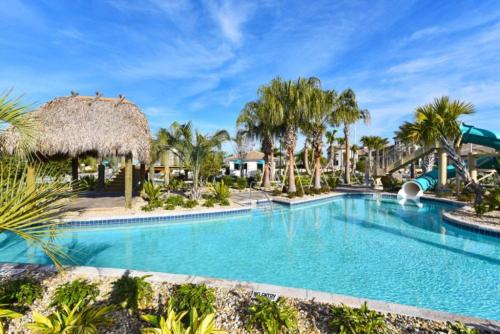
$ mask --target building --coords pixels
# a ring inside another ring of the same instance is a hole
[[[244,153],[242,157],[238,154],[233,155],[225,159],[226,170],[226,174],[235,176],[239,177],[242,176],[251,177],[256,175],[258,171],[262,172],[265,163],[264,158],[264,153],[257,151],[250,151],[245,153]]]

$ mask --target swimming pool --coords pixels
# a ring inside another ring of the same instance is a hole
[[[143,225],[73,229],[60,236],[58,242],[65,244],[80,265],[122,268],[196,275],[257,282],[324,291],[392,302],[496,320],[500,320],[500,239],[472,232],[444,223],[439,216],[442,210],[452,209],[452,205],[426,200],[422,208],[410,205],[400,206],[393,197],[384,197],[380,202],[367,195],[347,195],[317,202],[289,207],[274,205],[272,210],[268,207],[258,208],[249,212],[220,217]],[[13,236],[4,234],[0,239],[0,262],[51,263],[38,249],[28,248],[24,242]]]

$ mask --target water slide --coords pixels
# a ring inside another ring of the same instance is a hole
[[[427,190],[433,189],[437,185],[438,179],[438,170],[436,168],[431,171],[413,180],[405,182],[398,193],[398,197],[405,199],[417,199]],[[462,133],[462,143],[471,143],[493,148],[498,151],[500,148],[500,132],[494,132],[474,127],[463,123],[460,128]],[[476,160],[476,164],[477,168],[491,168],[497,164],[496,157],[482,157]],[[453,166],[449,165],[447,168],[447,177],[451,178],[455,177],[456,172]]]

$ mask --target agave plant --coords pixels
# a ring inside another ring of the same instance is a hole
[[[61,312],[57,311],[47,316],[45,316],[37,312],[33,312],[33,318],[34,322],[26,325],[36,334],[70,334],[77,333],[96,334],[100,332],[99,328],[113,325],[113,321],[109,314],[114,311],[114,306],[103,306],[99,307],[91,305],[82,306],[80,301],[71,309],[67,306],[63,304]]]
[[[225,184],[223,180],[220,180],[222,181],[216,183],[213,190],[214,195],[217,200],[220,201],[227,199],[230,195],[230,191],[228,186],[226,185]]]
[[[172,300],[170,300],[166,312],[166,317],[151,315],[142,315],[141,318],[152,325],[154,327],[149,327],[142,330],[141,333],[146,334],[222,334],[227,332],[215,328],[215,313],[210,313],[205,315],[199,316],[197,310],[193,307],[189,313],[189,326],[186,328],[182,320],[188,313],[187,311],[175,312]]]
[[[0,305],[0,334],[4,334],[5,331],[4,324],[5,319],[13,319],[18,318],[22,316],[22,314],[6,308],[3,308],[7,305],[1,304]]]
[[[87,175],[83,177],[80,180],[81,187],[90,191],[94,191],[97,188],[98,182],[95,176],[91,175]]]

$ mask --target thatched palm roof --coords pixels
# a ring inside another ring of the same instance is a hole
[[[79,96],[73,93],[72,96],[54,98],[32,113],[39,123],[40,131],[37,135],[34,150],[38,153],[48,156],[62,155],[72,157],[89,153],[93,153],[103,157],[110,156],[132,154],[134,159],[144,162],[148,162],[150,146],[150,129],[145,116],[134,103],[121,98],[105,98],[98,96]],[[11,153],[15,152],[18,141],[18,135],[14,129],[7,129],[2,139],[3,148]]]

